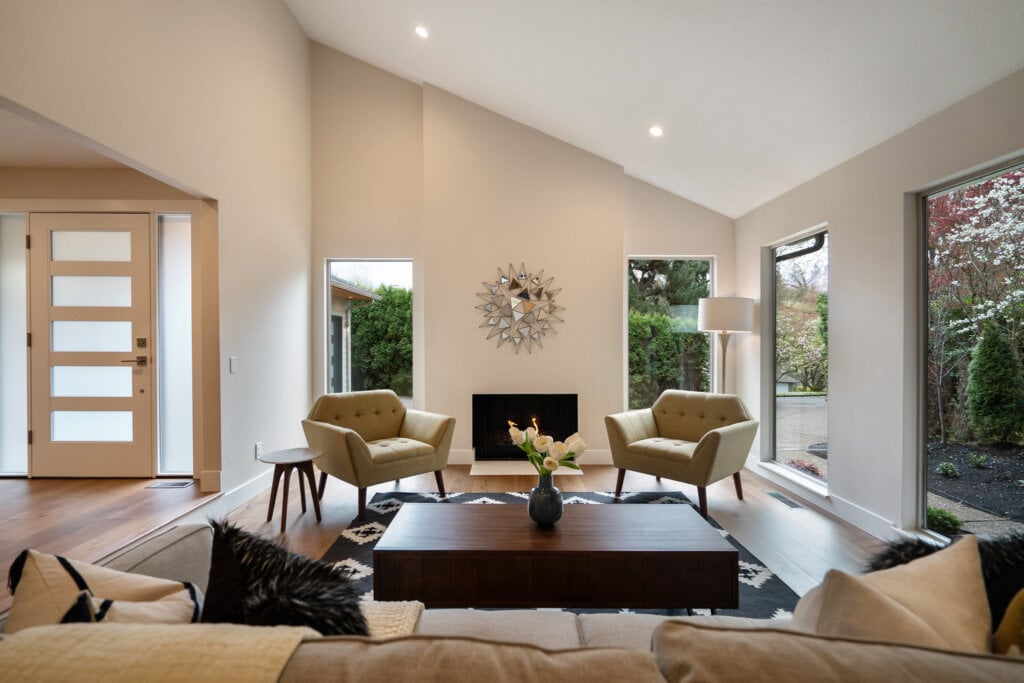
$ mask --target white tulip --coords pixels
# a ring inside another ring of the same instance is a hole
[[[550,455],[544,459],[543,463],[545,468],[552,472],[558,469],[560,465],[558,459]]]
[[[525,440],[525,436],[524,432],[515,427],[512,427],[508,430],[513,444],[518,446],[523,444]]]
[[[538,434],[536,429],[533,426],[526,428],[525,433],[526,437],[532,442],[536,439]]]
[[[581,454],[585,451],[586,445],[582,438],[577,433],[565,440],[569,450],[569,451],[573,453],[576,458],[579,458]]]
[[[557,441],[550,445],[549,451],[549,455],[560,460],[568,454],[569,450],[568,446],[564,443],[560,441]]]
[[[547,453],[553,442],[552,436],[542,435],[536,437],[533,441],[533,446],[538,453]]]

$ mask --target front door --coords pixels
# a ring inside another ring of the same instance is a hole
[[[108,214],[34,213],[29,216],[30,250],[30,391],[31,417],[30,476],[55,477],[151,477],[156,470],[153,437],[153,400],[154,354],[151,324],[150,214]]]

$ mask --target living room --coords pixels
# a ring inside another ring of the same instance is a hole
[[[149,200],[158,196],[214,201],[217,209],[217,347],[211,361],[219,395],[206,417],[214,424],[210,490],[222,493],[208,507],[219,515],[267,493],[270,470],[252,457],[255,442],[268,451],[305,444],[300,422],[325,386],[324,262],[333,258],[410,258],[414,265],[414,405],[458,420],[451,463],[470,464],[471,397],[475,393],[577,393],[580,431],[588,440],[591,463],[611,464],[603,417],[624,409],[624,267],[630,255],[702,256],[714,260],[714,293],[762,300],[763,250],[826,224],[830,235],[829,478],[826,496],[762,464],[760,442],[750,452],[748,472],[881,540],[921,527],[917,209],[921,193],[1018,161],[1024,149],[1024,70],[1017,64],[905,126],[877,132],[875,141],[748,206],[712,210],[640,179],[618,164],[436,85],[402,77],[311,39],[285,2],[154,2],[131,8],[87,2],[58,5],[5,1],[0,29],[0,104],[132,169],[79,170],[71,183],[53,184],[60,171],[0,169],[0,211],[21,200]],[[556,337],[532,354],[515,354],[485,339],[474,304],[481,284],[510,262],[525,263],[554,277],[566,315]],[[767,402],[759,333],[732,341],[726,390],[739,394],[753,415],[761,416]],[[410,31],[417,19],[398,15],[395,30]],[[88,176],[122,178],[113,187]],[[744,102],[752,119],[758,116],[757,101]],[[643,128],[636,145],[653,145]],[[139,182],[134,172],[160,183]]]

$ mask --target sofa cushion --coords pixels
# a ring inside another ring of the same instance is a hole
[[[476,637],[504,642],[528,644],[549,649],[579,648],[582,644],[575,614],[569,612],[538,610],[514,610],[484,611],[465,609],[427,609],[421,614],[416,630],[416,635]]]
[[[144,539],[105,558],[99,563],[111,569],[191,583],[205,594],[210,568],[210,552],[213,536],[212,528],[206,523],[177,526]]]
[[[351,584],[349,570],[293,553],[264,538],[248,533],[225,521],[213,521],[214,537],[211,568],[207,601],[203,613],[203,621],[271,625],[308,626],[325,635],[351,634],[368,635],[367,625],[359,605],[359,599]]]
[[[1018,657],[1024,657],[1024,589],[1022,589],[1011,601],[1005,612],[1002,620],[994,636],[994,651],[999,654],[1010,655]]]
[[[186,624],[198,621],[198,607],[191,592],[185,588],[180,591],[154,601],[135,601],[103,599],[91,595],[89,591],[82,591],[72,606],[63,616],[60,623],[98,623],[165,624]]]
[[[173,601],[154,611],[162,614],[163,620],[188,622],[197,620],[201,604],[201,596],[192,584],[128,573],[27,549],[17,558],[12,566],[8,583],[14,597],[5,627],[6,633],[13,633],[28,627],[61,623],[70,610],[75,606],[83,592],[101,600],[140,602],[159,601],[174,596]],[[89,609],[91,603],[83,603],[81,607]]]
[[[597,648],[553,651],[526,645],[466,638],[442,638],[426,636],[411,636],[382,641],[351,637],[329,638],[303,643],[292,656],[280,677],[280,683],[326,680],[390,683],[397,680],[452,683],[486,681],[490,683],[533,681],[627,681],[638,683],[663,681],[651,653],[634,650]]]
[[[578,618],[581,639],[584,647],[616,647],[649,651],[654,630],[669,617],[647,614],[621,613],[596,613],[594,614],[580,614]]]
[[[972,652],[991,652],[991,623],[975,537],[967,537],[941,551],[907,564],[857,577],[835,570],[829,571],[823,582],[804,596],[795,607],[792,625],[794,629],[817,634],[866,639]]]
[[[694,681],[834,681],[876,683],[880,681],[928,681],[932,683],[975,680],[996,683],[1024,680],[1024,661],[990,654],[960,653],[923,647],[816,635],[787,630],[739,628],[691,623],[686,620],[674,620],[665,623],[654,631],[652,649],[660,671],[670,681],[683,683]]]

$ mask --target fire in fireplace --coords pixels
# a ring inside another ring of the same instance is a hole
[[[508,420],[517,423],[520,428],[525,430],[536,419],[542,434],[547,434],[558,440],[563,440],[578,430],[578,394],[474,394],[472,398],[472,442],[476,460],[525,460],[526,456],[517,446],[513,445],[508,433]]]

